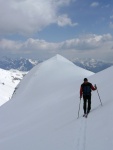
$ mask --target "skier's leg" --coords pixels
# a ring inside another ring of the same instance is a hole
[[[87,113],[89,113],[91,109],[91,95],[88,95],[88,108]]]
[[[86,103],[87,101],[86,96],[83,96],[83,106],[84,114],[86,114]]]

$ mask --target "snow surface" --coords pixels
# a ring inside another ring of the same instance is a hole
[[[3,150],[112,150],[113,148],[113,94],[112,90],[113,80],[112,81],[113,66],[105,70],[95,74],[93,73],[78,67],[66,59],[58,55],[50,59],[33,68],[24,78],[20,83],[16,92],[12,99],[5,104],[0,108],[0,149]],[[82,107],[83,103],[81,102],[80,116],[77,120],[78,112],[78,108],[80,100],[79,97],[79,89],[84,77],[88,77],[89,81],[93,84],[97,84],[99,93],[103,104],[103,106],[100,105],[100,101],[98,96],[97,91],[92,92],[92,110],[87,119],[82,117],[83,111]]]
[[[18,84],[23,77],[23,75],[24,75],[28,72],[23,72],[16,70],[8,70],[10,71],[6,70],[0,69],[0,106],[2,105],[9,100],[10,100],[15,89]]]

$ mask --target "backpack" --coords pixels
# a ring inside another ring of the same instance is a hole
[[[82,87],[83,95],[91,95],[91,88],[92,84],[90,83],[84,84],[84,83],[80,86]]]

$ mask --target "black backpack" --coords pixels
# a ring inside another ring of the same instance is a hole
[[[91,88],[92,84],[90,83],[84,84],[84,83],[80,86],[82,86],[83,95],[91,95]]]

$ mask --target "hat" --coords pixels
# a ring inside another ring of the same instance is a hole
[[[86,78],[84,78],[84,81],[88,81],[88,79]]]

